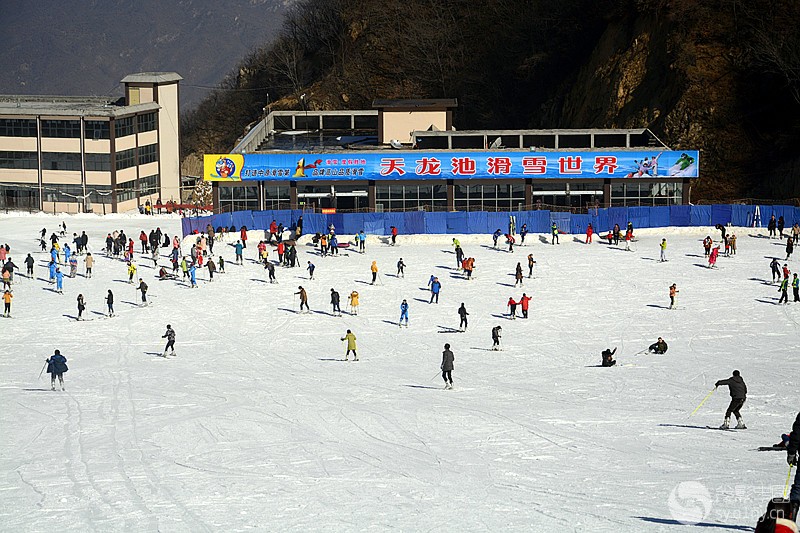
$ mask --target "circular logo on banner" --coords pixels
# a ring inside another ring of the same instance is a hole
[[[673,519],[683,524],[691,525],[695,525],[701,522],[707,518],[711,510],[712,504],[712,498],[706,487],[702,483],[691,481],[679,483],[671,492],[668,499],[668,507]]]
[[[236,166],[233,160],[229,158],[225,157],[221,157],[216,161],[215,169],[218,175],[223,178],[228,178],[234,175],[236,170]]]

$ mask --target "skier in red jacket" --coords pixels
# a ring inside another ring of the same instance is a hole
[[[396,238],[398,234],[398,230],[395,226],[391,226],[391,244],[393,247],[396,243]]]
[[[523,317],[523,318],[527,319],[528,315],[529,303],[532,298],[527,296],[524,292],[519,302],[521,306]]]
[[[273,220],[270,224],[269,228],[270,234],[268,243],[269,242],[271,242],[273,237],[276,237],[277,240],[277,230],[278,226],[275,220]]]
[[[513,320],[516,318],[516,309],[517,303],[518,302],[514,301],[513,297],[510,297],[508,301],[507,306],[510,307],[509,317]]]
[[[242,243],[242,247],[246,249],[247,234],[247,230],[246,226],[242,226],[240,230],[240,236]]]
[[[593,228],[591,224],[588,224],[586,231],[586,244],[588,244],[592,243]]]

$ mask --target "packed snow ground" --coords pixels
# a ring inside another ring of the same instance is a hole
[[[475,281],[467,282],[457,271],[449,236],[401,236],[395,249],[372,237],[365,253],[322,259],[310,245],[298,246],[301,265],[314,261],[317,279],[310,281],[304,268],[277,269],[278,285],[265,284],[266,271],[254,262],[259,232],[252,232],[244,266],[233,265],[233,247],[216,244],[227,260],[227,272],[208,284],[206,268],[199,272],[200,288],[192,291],[183,282],[157,281],[150,260],[136,259],[153,305],[141,309],[122,262],[99,253],[105,233],[121,228],[138,243],[138,231],[159,225],[169,235],[179,232],[179,219],[131,216],[4,216],[0,217],[0,243],[8,242],[14,262],[22,267],[26,252],[34,252],[36,280],[22,279],[14,286],[13,319],[0,320],[1,364],[0,527],[2,531],[486,531],[687,531],[695,528],[679,523],[700,510],[701,531],[749,530],[773,493],[781,494],[786,476],[785,454],[753,450],[779,441],[798,411],[800,304],[778,305],[768,266],[771,256],[784,257],[783,245],[751,229],[737,228],[738,256],[718,259],[719,269],[707,270],[700,239],[720,233],[704,227],[638,231],[633,253],[598,243],[587,246],[564,234],[556,247],[533,235],[512,254],[491,248],[490,235],[461,238],[466,255],[476,257]],[[63,218],[69,234],[86,230],[97,259],[93,278],[64,279],[64,295],[55,294],[47,282],[47,253],[38,251],[38,230],[52,232]],[[688,416],[718,380],[726,377],[738,367],[751,392],[742,413],[750,429],[731,433],[704,428],[719,425],[730,397],[723,387],[692,418]],[[51,392],[47,374],[37,379],[45,359],[57,348],[67,357],[66,392]],[[360,316],[331,317],[328,292],[334,286],[345,300],[354,288],[361,294]],[[450,343],[455,354],[454,391],[444,391],[439,369],[443,343]],[[524,291],[533,296],[529,320],[508,320],[504,304]],[[536,260],[535,278],[514,289],[513,267],[531,252]],[[360,361],[344,363],[341,338],[349,327],[357,335]],[[167,322],[177,331],[177,357],[159,358]],[[670,344],[666,356],[636,355],[660,335]],[[428,305],[427,279],[437,274],[443,285],[439,305]],[[617,345],[618,368],[599,368],[601,350]],[[298,284],[308,289],[312,314],[296,314]],[[118,317],[103,320],[105,292],[114,290]],[[502,324],[504,352],[491,352],[490,328]],[[454,334],[461,301],[470,312],[468,331]],[[88,322],[75,322],[77,293],[86,296]],[[410,303],[410,328],[397,328],[401,299]],[[668,310],[668,286],[676,282],[680,291],[677,310]],[[379,262],[381,285],[368,285],[372,260]],[[660,238],[668,237],[668,263],[657,262]],[[408,264],[404,280],[393,277],[399,256]]]

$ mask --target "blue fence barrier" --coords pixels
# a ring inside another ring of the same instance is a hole
[[[756,216],[756,206],[716,204],[709,206],[614,207],[583,215],[542,210],[513,212],[421,212],[346,214],[303,214],[298,210],[262,211],[241,211],[210,216],[182,219],[182,229],[184,236],[194,232],[204,232],[209,224],[216,229],[221,226],[254,229],[268,229],[272,219],[290,229],[294,229],[298,219],[302,214],[305,234],[327,231],[328,225],[333,224],[340,235],[355,234],[362,230],[371,235],[389,235],[394,225],[400,234],[473,234],[492,233],[499,228],[504,233],[508,232],[509,216],[515,216],[517,234],[525,223],[530,233],[549,233],[554,221],[562,232],[577,234],[584,232],[590,222],[597,233],[604,232],[618,224],[623,229],[630,221],[635,228],[678,226],[712,226],[718,224],[751,227]],[[757,227],[766,227],[773,215],[777,219],[783,215],[786,229],[800,222],[800,207],[761,205]]]

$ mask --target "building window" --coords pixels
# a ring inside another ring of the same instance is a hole
[[[0,209],[39,209],[39,191],[38,186],[12,185],[4,184],[0,183]]]
[[[158,193],[158,181],[159,175],[154,175],[143,177],[139,179],[139,187],[140,191],[139,196],[146,196],[156,194]]]
[[[85,159],[86,171],[111,171],[110,154],[94,154],[90,153],[85,155]]]
[[[37,137],[36,119],[0,119],[0,137]]]
[[[611,206],[657,206],[682,205],[682,183],[664,183],[640,182],[633,180],[629,180],[623,183],[611,183]]]
[[[134,134],[135,130],[134,129],[135,124],[134,119],[136,117],[128,117],[115,120],[115,137],[119,138]]]
[[[42,170],[49,170],[72,171],[81,171],[82,167],[81,162],[81,153],[48,152],[42,152]]]
[[[227,212],[245,210],[258,210],[258,186],[220,186],[219,190],[220,194],[220,210]]]
[[[158,160],[158,145],[153,143],[152,145],[142,146],[138,148],[138,164],[141,165],[148,163],[154,162]]]
[[[137,116],[137,128],[139,133],[150,131],[157,129],[157,112],[153,112]]]
[[[289,187],[287,186],[277,186],[269,185],[265,183],[263,188],[264,194],[264,209],[270,210],[289,209],[291,201]]]
[[[51,138],[80,138],[80,120],[41,120],[42,133],[42,137]]]
[[[525,186],[523,182],[512,184],[486,184],[482,185],[466,184],[456,184],[454,209],[461,211],[507,211],[524,209],[525,203]]]
[[[90,203],[103,204],[111,204],[112,198],[112,190],[109,186],[86,185],[86,192],[88,196],[88,200]]]
[[[124,150],[116,153],[115,166],[116,170],[120,170],[128,168],[135,166],[136,162],[136,148],[131,148],[133,149]]]
[[[136,180],[125,182],[117,185],[117,201],[121,202],[129,200],[136,198]]]
[[[386,211],[398,211],[421,210],[430,211],[443,210],[447,209],[447,194],[446,183],[426,185],[376,185],[376,209]]]
[[[43,196],[45,202],[59,202],[74,203],[82,200],[84,194],[83,191],[83,186],[79,184],[66,185],[58,184],[47,184],[43,186]]]
[[[36,152],[20,152],[4,151],[0,153],[0,168],[13,169],[38,169],[38,156]]]
[[[87,139],[93,140],[110,139],[110,125],[109,121],[84,121],[84,137]]]

